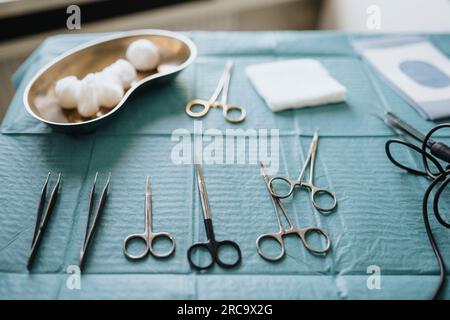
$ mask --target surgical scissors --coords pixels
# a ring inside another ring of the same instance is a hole
[[[145,228],[144,233],[140,233],[132,234],[128,235],[124,240],[123,251],[126,257],[133,260],[142,259],[149,253],[156,258],[165,258],[169,256],[174,252],[175,248],[175,240],[172,235],[167,232],[153,232],[152,227],[152,211],[151,196],[150,177],[147,177],[146,183],[145,206]],[[154,241],[159,238],[160,239],[164,238],[169,240],[171,243],[171,248],[166,252],[162,253],[158,253],[153,247]],[[144,251],[140,254],[134,255],[129,252],[128,247],[131,241],[136,239],[140,239],[137,241],[141,241],[145,242],[145,247]]]
[[[324,254],[329,251],[331,245],[331,241],[327,233],[323,229],[315,227],[309,227],[300,229],[296,226],[287,213],[287,212],[280,199],[273,196],[269,186],[269,178],[265,172],[263,163],[260,161],[261,171],[261,175],[263,176],[265,184],[270,195],[278,225],[280,231],[273,233],[267,233],[259,236],[256,241],[257,252],[265,259],[269,261],[277,261],[284,257],[285,253],[285,248],[284,237],[293,234],[299,236],[307,250],[316,254]],[[261,246],[261,241],[270,239],[274,239],[280,245],[281,251],[277,256],[272,256],[265,254]],[[318,248],[308,243],[307,234],[315,233],[324,238],[326,242],[323,249]],[[288,228],[284,228],[278,208],[279,207],[289,226]]]
[[[186,106],[185,110],[188,115],[195,118],[202,117],[206,115],[209,112],[210,108],[222,108],[224,118],[228,121],[232,123],[240,123],[245,119],[246,115],[246,111],[243,107],[235,105],[228,105],[227,102],[229,87],[232,71],[233,63],[232,61],[228,61],[225,67],[225,69],[213,94],[209,100],[199,99],[195,99],[189,102]],[[240,116],[236,118],[230,116],[229,113],[234,110],[240,112]],[[193,107],[200,106],[201,110],[197,112],[193,111]],[[222,92],[221,100],[217,101],[218,97]]]
[[[241,252],[240,248],[236,242],[228,240],[218,241],[215,238],[210,209],[209,204],[208,196],[200,164],[199,164],[197,160],[195,165],[197,180],[197,184],[201,201],[202,211],[203,209],[204,222],[207,238],[207,242],[199,242],[192,245],[187,252],[187,257],[190,264],[193,268],[200,270],[204,270],[212,267],[215,262],[221,267],[226,268],[231,268],[237,266],[241,261]],[[233,248],[236,254],[236,260],[230,263],[222,260],[219,253],[221,248],[225,248],[226,247]],[[204,265],[200,265],[194,262],[193,256],[196,251],[204,251],[208,253],[210,257],[209,261]]]
[[[332,192],[326,189],[316,187],[313,182],[314,174],[314,168],[315,158],[317,150],[319,137],[318,130],[315,130],[314,134],[306,160],[297,179],[293,180],[281,176],[273,177],[269,182],[269,191],[274,197],[283,199],[288,197],[293,194],[293,192],[296,186],[307,188],[311,193],[311,202],[316,209],[322,212],[329,212],[334,210],[337,204],[337,199],[334,192]],[[332,203],[329,207],[319,205],[318,198],[321,195],[326,195],[331,199]],[[310,166],[309,178],[306,183],[303,179],[304,174],[309,166]],[[274,190],[281,188],[285,190],[287,186],[289,190],[285,193],[279,193]]]

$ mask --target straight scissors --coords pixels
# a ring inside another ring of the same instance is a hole
[[[129,234],[124,240],[123,249],[124,254],[128,258],[134,260],[142,259],[149,253],[153,256],[157,258],[165,258],[169,256],[174,252],[175,248],[175,240],[171,234],[167,232],[153,232],[152,227],[152,215],[151,196],[150,179],[151,178],[147,177],[146,184],[145,207],[145,228],[144,233]],[[160,239],[164,238],[169,240],[171,243],[171,248],[166,252],[162,253],[158,253],[153,247],[154,240],[159,238]],[[130,253],[128,249],[128,246],[132,240],[144,241],[145,247],[144,251],[140,254],[135,255]]]
[[[187,253],[188,261],[193,268],[200,270],[204,270],[212,267],[215,262],[221,267],[226,268],[231,268],[237,266],[241,261],[241,251],[239,246],[236,242],[228,240],[218,241],[215,238],[210,209],[209,204],[208,196],[200,164],[196,162],[195,166],[197,179],[197,183],[203,212],[204,222],[207,237],[207,241],[193,244],[188,250]],[[220,255],[221,249],[225,249],[227,247],[232,248],[236,254],[236,260],[229,262],[223,260]],[[194,263],[194,254],[199,251],[207,252],[210,258],[205,265]]]
[[[269,182],[269,191],[274,197],[282,199],[286,198],[292,195],[296,186],[307,188],[311,193],[311,202],[316,209],[322,212],[329,212],[334,210],[337,204],[337,199],[334,192],[332,192],[326,189],[316,187],[313,182],[314,172],[314,166],[319,137],[317,129],[314,134],[306,160],[297,179],[293,180],[281,176],[273,177]],[[318,202],[318,196],[326,196],[330,199],[332,203],[329,207],[321,206]],[[306,171],[309,166],[310,166],[309,178],[307,182],[302,179]],[[278,189],[287,190],[287,192],[278,192],[274,190],[280,190]]]
[[[257,250],[261,257],[269,261],[277,261],[284,257],[285,253],[285,247],[284,238],[285,236],[294,234],[299,236],[307,250],[315,254],[324,254],[329,251],[331,245],[331,241],[327,233],[323,229],[315,227],[310,227],[299,229],[293,222],[289,216],[280,199],[273,196],[270,191],[269,182],[269,178],[265,172],[263,162],[260,163],[261,169],[261,175],[263,176],[267,189],[271,195],[271,199],[279,228],[279,232],[262,234],[257,238],[256,243]],[[277,241],[281,250],[277,256],[272,256],[265,254],[261,246],[261,242],[265,240]],[[325,244],[324,248],[318,248],[310,244],[307,239],[308,234],[313,234],[314,232],[325,240]],[[278,208],[280,208],[282,213],[286,220],[289,226],[288,228],[284,228]]]
[[[232,71],[233,63],[232,61],[228,61],[225,67],[225,69],[213,94],[209,100],[199,99],[195,99],[189,102],[186,106],[185,110],[188,115],[195,118],[202,117],[208,113],[211,108],[222,108],[224,118],[228,121],[232,123],[240,123],[245,119],[246,115],[246,111],[243,107],[235,105],[228,105],[227,102],[229,87]],[[236,118],[230,116],[229,113],[234,110],[239,111],[240,116]],[[197,112],[193,111],[193,107],[199,107],[202,109]],[[222,100],[218,101],[218,97],[222,93],[221,99]]]

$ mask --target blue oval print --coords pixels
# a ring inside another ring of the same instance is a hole
[[[399,66],[400,70],[413,80],[422,85],[434,88],[442,88],[446,87],[450,85],[450,77],[437,68],[433,65],[425,61],[411,60],[402,62]]]

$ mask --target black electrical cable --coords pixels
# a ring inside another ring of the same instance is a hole
[[[444,262],[438,246],[433,234],[429,220],[428,205],[430,195],[437,185],[438,186],[435,192],[432,206],[434,214],[438,222],[443,226],[450,229],[450,224],[443,219],[440,213],[439,206],[439,201],[442,193],[450,182],[450,149],[446,144],[439,142],[435,142],[430,137],[437,131],[444,128],[450,128],[450,123],[438,125],[433,128],[424,136],[393,114],[390,113],[385,116],[385,122],[396,129],[405,133],[422,142],[421,148],[409,142],[398,139],[389,139],[385,145],[385,149],[388,159],[395,165],[413,174],[426,177],[432,181],[424,193],[422,205],[424,225],[430,243],[438,263],[440,272],[440,278],[439,283],[434,292],[432,298],[437,299],[445,285],[446,273]],[[422,155],[422,159],[424,171],[409,167],[401,163],[394,158],[391,152],[391,146],[395,144],[405,146]],[[432,172],[429,165],[430,161],[436,168],[438,172]],[[444,160],[447,164],[445,169],[437,159]],[[431,154],[426,149],[430,149]]]

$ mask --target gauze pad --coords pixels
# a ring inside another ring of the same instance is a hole
[[[346,88],[333,78],[323,66],[320,62],[312,59],[296,59],[252,65],[246,68],[247,75],[258,92],[262,97],[270,108],[274,112],[292,108],[299,108],[340,102],[345,100]]]

